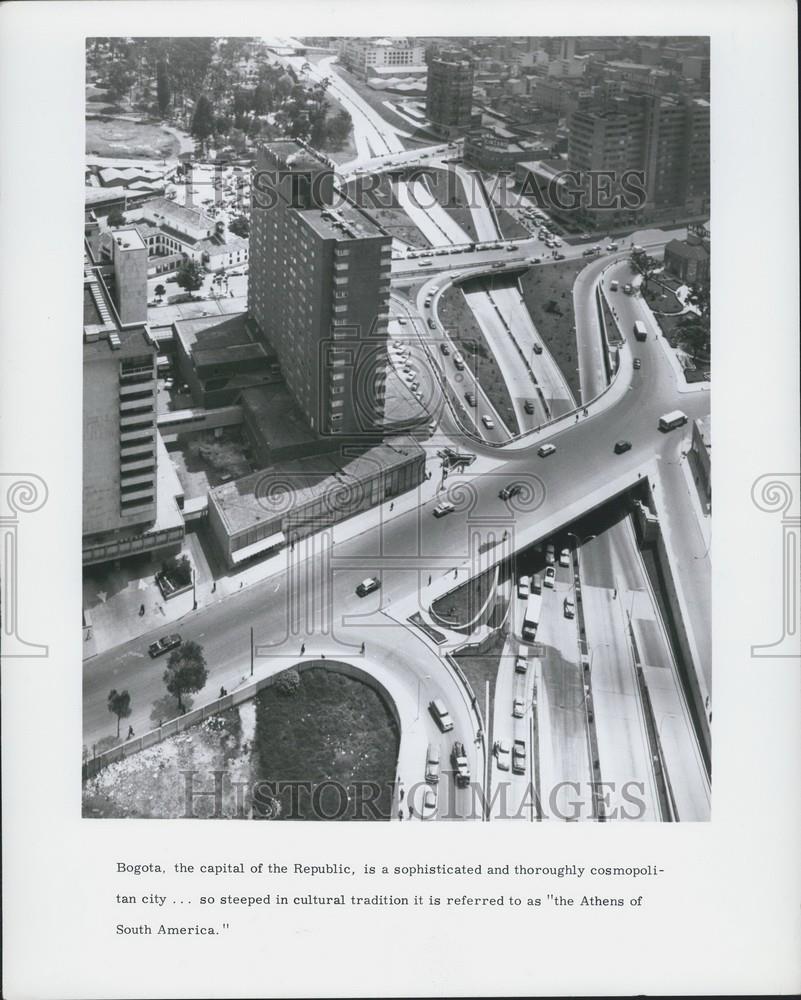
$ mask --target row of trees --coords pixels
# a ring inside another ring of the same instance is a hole
[[[169,694],[177,699],[178,710],[182,713],[186,711],[182,696],[202,690],[208,680],[208,670],[202,648],[198,643],[189,640],[171,652],[163,677],[164,684]],[[120,720],[130,717],[132,710],[130,693],[126,690],[119,691],[112,689],[109,693],[107,701],[108,710],[117,718],[117,737],[120,736]]]

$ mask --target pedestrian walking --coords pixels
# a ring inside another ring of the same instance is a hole
[[[363,655],[365,652],[365,644],[364,640],[361,644],[361,654]]]
[[[129,725],[127,737],[130,738],[134,736],[134,731],[133,726]]]
[[[302,643],[301,646],[300,650],[300,654],[301,656],[305,654],[306,646],[305,648],[305,643]]]
[[[389,511],[392,512],[394,508],[394,502],[391,502],[390,504]]]
[[[402,787],[400,790],[400,801],[402,802],[404,798],[405,791]]]
[[[617,588],[614,588],[613,593],[613,599],[616,599],[617,597]]]
[[[428,579],[428,585],[430,586],[432,582],[432,576],[433,575],[429,574]]]
[[[216,579],[213,583],[211,590],[212,593],[216,592],[216,586],[217,588]]]

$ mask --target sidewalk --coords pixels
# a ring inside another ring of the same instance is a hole
[[[192,592],[180,595],[167,602],[163,600],[154,579],[161,562],[142,557],[123,562],[118,570],[107,568],[96,574],[91,566],[86,570],[83,593],[83,607],[91,616],[93,637],[84,642],[84,659],[147,633],[162,624],[166,635],[171,626],[193,610]],[[200,535],[187,533],[181,553],[187,555],[195,570],[197,608],[203,608],[229,595],[262,582],[287,570],[289,549],[283,549],[271,556],[238,571],[228,571],[218,562],[214,553],[207,553]],[[428,502],[436,496],[440,480],[436,452],[442,444],[426,444],[432,477],[417,488],[336,525],[331,529],[334,544],[341,544],[375,527],[379,510],[382,525]],[[479,455],[470,469],[471,474],[480,474],[493,468],[501,461]],[[442,592],[453,588],[446,579],[441,584]],[[466,567],[459,572],[466,581],[468,573]],[[145,604],[145,614],[140,617],[139,608]],[[460,645],[465,641],[464,635],[459,634]]]

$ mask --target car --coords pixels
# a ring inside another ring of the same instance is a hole
[[[493,753],[496,759],[497,766],[499,770],[508,771],[510,766],[510,747],[508,741],[504,740],[496,740],[493,746]]]
[[[575,610],[574,601],[569,596],[564,598],[563,606],[564,618],[573,619],[575,615]]]
[[[635,370],[637,370],[641,369],[641,361],[639,358],[635,358],[633,362],[633,366]]]
[[[499,491],[499,498],[505,501],[508,500],[517,495],[521,492],[522,488],[521,484],[517,483],[511,483]]]
[[[521,739],[515,739],[513,744],[512,753],[512,771],[516,774],[525,774],[526,770],[526,748],[525,741]]]
[[[570,567],[570,552],[569,548],[563,548],[560,553],[559,560],[559,565],[563,567]]]
[[[627,295],[631,295],[632,293],[632,285],[628,283],[626,283],[623,288],[624,293]]]
[[[527,672],[528,664],[528,658],[526,646],[519,646],[517,655],[515,661],[515,673],[524,674]]]
[[[465,398],[468,403],[471,407],[476,407],[477,405],[476,397],[472,391],[465,392]]]
[[[541,594],[542,590],[542,582],[541,578],[539,574],[534,574],[531,578],[531,593],[537,594]]]
[[[617,441],[614,447],[614,452],[617,454],[621,454],[631,449],[632,446],[630,441],[626,440]]]
[[[399,317],[398,316],[397,321],[400,325],[406,325],[406,319],[403,317]]]
[[[556,449],[555,445],[549,443],[542,446],[538,449],[538,455],[541,457],[546,457],[554,453],[555,453]]]
[[[182,637],[176,633],[162,637],[148,646],[148,651],[151,658],[155,658],[163,654],[180,646],[182,642]]]
[[[554,253],[554,259],[557,260],[561,261],[566,259],[565,255],[561,253]]]
[[[540,355],[543,353],[543,346],[538,342],[534,342],[533,349],[535,354]]]
[[[486,415],[482,415],[482,422],[486,429],[490,430],[494,429],[494,423],[490,417]]]
[[[421,268],[430,267],[432,266],[432,262],[429,260],[421,260],[423,261],[419,261],[417,266]]]
[[[526,399],[524,403],[524,409],[527,414],[534,414],[535,410],[535,404],[534,400],[530,399]]]
[[[614,280],[610,281],[610,290],[613,291],[617,291],[619,287],[619,283],[618,280]]]
[[[356,588],[356,594],[362,598],[379,589],[380,587],[380,579],[376,577],[371,577],[365,579],[358,584]]]
[[[450,354],[450,350],[449,346],[445,343],[440,343],[440,350],[443,355],[446,356]]]
[[[427,322],[430,329],[435,330],[436,328],[436,324],[434,320],[430,318],[429,318]]]
[[[594,255],[595,251],[591,248],[587,248],[582,252],[582,256],[586,257]]]
[[[529,576],[521,576],[518,581],[517,590],[518,598],[527,599],[530,593],[530,586],[531,582]]]
[[[416,805],[418,813],[421,819],[429,819],[436,813],[437,801],[436,788],[429,784],[423,788],[418,790]]]
[[[513,718],[523,718],[525,711],[524,699],[515,697],[513,701],[512,714]]]
[[[428,296],[424,301],[424,307],[430,307],[432,301],[431,296]]]
[[[455,510],[454,504],[447,501],[442,501],[434,507],[433,514],[437,519],[447,515]]]
[[[438,744],[432,743],[428,746],[426,759],[425,774],[425,779],[427,783],[435,784],[439,781],[440,771],[440,748]]]
[[[555,566],[548,566],[545,571],[544,576],[544,586],[553,589],[555,584]]]
[[[454,729],[453,722],[444,704],[441,699],[437,698],[430,702],[429,707],[429,711],[443,734]]]
[[[546,548],[546,563],[549,567],[555,565],[555,548],[553,544],[548,544]]]
[[[607,244],[606,249],[608,251],[613,252],[618,250],[618,244],[614,242],[611,242]]]

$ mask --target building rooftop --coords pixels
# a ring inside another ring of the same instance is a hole
[[[174,334],[180,341],[187,355],[192,355],[196,350],[228,347],[254,343],[247,327],[247,313],[243,312],[223,317],[219,316],[200,317],[176,321],[173,325]]]
[[[359,483],[379,470],[387,471],[407,463],[411,456],[424,455],[424,451],[415,439],[409,436],[390,439],[355,456],[323,455],[274,465],[210,491],[210,499],[215,503],[229,533],[235,534],[260,522],[271,522],[318,500],[322,501],[318,515],[321,521],[335,512],[342,496],[353,495],[359,488]]]
[[[675,239],[669,242],[665,247],[665,253],[669,253],[690,260],[707,260],[710,256],[710,251],[701,241],[692,243]]]
[[[351,204],[339,201],[336,208],[312,209],[299,209],[299,215],[317,234],[326,239],[333,239],[338,241],[367,238],[384,238],[389,239],[375,223]]]
[[[121,249],[128,250],[145,250],[145,244],[137,228],[133,227],[114,229],[113,234],[114,241]]]
[[[319,439],[317,434],[311,429],[305,417],[284,384],[278,383],[244,390],[241,395],[241,407],[250,414],[262,437],[271,449],[278,450],[315,441]]]
[[[214,226],[214,220],[201,209],[187,207],[165,198],[156,198],[147,202],[145,207],[153,213],[162,216],[166,219],[183,224],[210,228]]]

